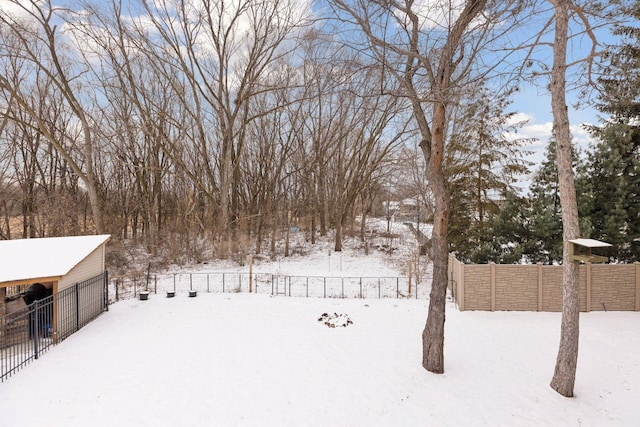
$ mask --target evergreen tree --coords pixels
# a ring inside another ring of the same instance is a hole
[[[589,208],[593,237],[613,244],[610,254],[615,260],[630,262],[640,260],[640,174],[640,28],[626,25],[618,25],[613,32],[622,39],[620,45],[609,47],[608,62],[599,81],[602,85],[598,107],[600,111],[610,116],[602,125],[591,129],[600,142],[588,157],[589,193],[591,197]],[[636,1],[623,11],[636,22],[640,17],[640,1]]]
[[[493,262],[503,264],[509,264],[521,262],[524,254],[531,252],[527,246],[531,240],[528,223],[529,217],[528,213],[529,209],[528,199],[518,196],[516,192],[507,192],[506,198],[499,212],[490,218],[478,248],[470,253],[470,262],[475,263],[484,263]]]
[[[473,254],[483,247],[491,246],[495,237],[487,232],[488,222],[498,214],[508,194],[514,192],[513,184],[517,182],[519,177],[529,172],[530,163],[524,158],[529,153],[521,148],[531,140],[523,138],[510,138],[509,134],[515,134],[524,123],[516,121],[514,112],[505,112],[510,103],[509,94],[496,97],[485,88],[481,88],[467,105],[462,106],[460,118],[456,121],[457,127],[449,140],[446,168],[452,196],[449,232],[450,249],[456,251],[461,259],[469,260],[478,258]]]
[[[527,236],[530,240],[521,242],[523,256],[532,263],[558,264],[562,263],[563,253],[563,233],[558,178],[556,151],[556,142],[553,137],[547,146],[545,158],[534,175],[530,188],[529,201],[527,207],[526,222],[529,232]],[[587,172],[587,165],[582,163],[580,153],[574,148],[572,161],[574,169],[577,173],[576,182],[576,192],[581,230],[588,230],[580,237],[590,237],[588,233],[591,222],[589,207],[592,199],[591,179]]]
[[[545,159],[535,174],[530,187],[530,207],[529,226],[531,232],[527,256],[532,263],[540,262],[548,264],[559,263],[562,259],[562,226],[556,155],[556,141],[552,139],[547,147]]]
[[[640,236],[640,160],[637,149],[629,139],[629,133],[618,125],[611,125],[606,127],[600,137],[602,142],[594,148],[594,152],[589,155],[589,188],[590,202],[588,206],[591,223],[591,236],[615,245],[610,250],[610,254],[615,260],[632,262],[637,260],[640,253],[640,248],[636,241]]]

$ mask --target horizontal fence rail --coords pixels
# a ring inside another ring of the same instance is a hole
[[[0,317],[0,383],[33,361],[37,359],[53,345],[58,344],[84,326],[103,312],[108,310],[108,276],[106,272],[86,281],[78,283],[55,294],[36,301],[29,305],[9,314]]]
[[[267,273],[220,272],[191,272],[163,275],[151,275],[147,278],[143,277],[111,280],[109,294],[112,298],[111,302],[137,297],[142,292],[159,293],[170,292],[176,294],[193,292],[210,293],[234,293],[247,292],[294,297],[351,298],[424,298],[428,298],[429,286],[425,283],[417,283],[407,277],[354,277],[300,276],[279,275]]]

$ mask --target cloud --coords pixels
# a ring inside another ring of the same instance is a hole
[[[25,17],[29,16],[29,11],[35,10],[31,2],[26,0],[0,0],[0,11],[7,13],[14,17]],[[40,1],[38,2],[34,2],[38,5],[42,5],[45,1]]]

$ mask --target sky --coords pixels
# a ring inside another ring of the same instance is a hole
[[[435,375],[421,367],[421,335],[428,307],[427,299],[360,299],[284,297],[264,294],[199,292],[197,297],[189,298],[187,288],[179,288],[174,298],[166,298],[161,289],[174,287],[169,273],[158,283],[159,293],[150,295],[148,300],[129,299],[114,304],[98,318],[0,385],[0,413],[3,427],[91,427],[290,426],[324,427],[329,425],[357,427],[468,426],[537,426],[630,427],[639,425],[638,398],[640,394],[640,312],[593,312],[580,315],[580,349],[574,398],[564,398],[550,388],[559,337],[561,313],[457,311],[455,303],[448,299],[445,329],[445,374]],[[407,252],[415,249],[415,241],[406,236],[406,228],[393,229],[402,235],[394,255],[372,250],[369,256],[352,244],[346,244],[341,264],[335,256],[329,260],[330,242],[320,242],[304,255],[259,264],[259,271],[288,274],[323,275],[357,274],[378,275],[401,274]],[[347,326],[332,328],[319,321],[324,313],[353,322]],[[228,269],[229,264],[187,267],[180,272]]]
[[[531,86],[522,89],[521,93],[514,96],[513,103],[508,111],[517,111],[516,120],[528,122],[518,131],[517,138],[536,138],[534,142],[522,148],[532,152],[532,154],[526,158],[535,164],[531,171],[533,175],[545,157],[545,152],[552,134],[553,122],[553,117],[551,109],[551,100],[548,94],[540,94],[537,88]],[[584,153],[593,144],[597,142],[583,126],[600,124],[600,118],[597,111],[591,107],[583,108],[578,108],[568,103],[569,118],[573,142],[576,148]],[[530,182],[531,174],[522,180],[518,186],[525,192]]]

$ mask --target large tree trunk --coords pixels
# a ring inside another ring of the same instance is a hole
[[[554,374],[550,386],[564,397],[573,397],[578,354],[579,334],[579,263],[569,259],[569,240],[579,237],[579,224],[573,171],[571,138],[565,94],[566,53],[567,47],[569,12],[570,1],[566,0],[551,0],[555,10],[556,27],[554,45],[554,61],[552,70],[551,91],[555,134],[557,142],[557,156],[558,176],[563,227],[563,305],[560,342]]]
[[[429,309],[427,320],[422,336],[423,346],[423,359],[422,364],[425,369],[434,373],[444,373],[444,333],[448,263],[447,259],[448,253],[447,233],[449,216],[449,196],[445,184],[444,177],[440,176],[431,181],[431,186],[435,200],[434,225],[432,239],[432,251],[431,256],[433,260],[433,276],[430,294]]]
[[[422,334],[423,354],[423,367],[427,370],[434,373],[444,373],[444,333],[447,281],[448,259],[448,244],[447,237],[449,216],[450,198],[442,166],[444,155],[444,131],[446,124],[446,109],[444,104],[435,105],[433,117],[433,131],[430,142],[424,140],[421,146],[427,162],[426,173],[435,202],[434,221],[432,240],[433,277],[430,295],[429,310],[425,327]]]

